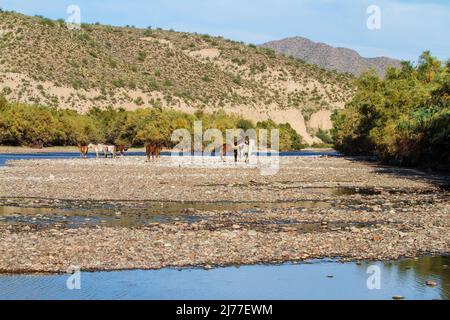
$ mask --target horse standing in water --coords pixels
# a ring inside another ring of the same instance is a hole
[[[249,163],[251,154],[252,152],[252,143],[255,140],[251,141],[250,139],[246,138],[246,139],[238,143],[237,148],[238,154],[238,158],[242,160],[243,158],[245,162],[245,163]]]
[[[116,149],[116,153],[119,153],[122,157],[125,156],[125,152],[128,151],[128,147],[127,147],[124,145],[117,145],[115,147]]]
[[[250,144],[250,140],[248,138],[241,140],[234,143],[234,145],[224,144],[222,145],[221,152],[221,159],[226,162],[226,156],[229,150],[233,150],[234,157],[234,161],[237,162],[240,160],[244,159],[245,163],[249,163],[249,158],[252,152]]]
[[[80,153],[80,158],[87,158],[88,150],[89,152],[89,147],[86,145],[84,145],[78,144],[78,146]]]
[[[153,160],[159,159],[161,154],[162,148],[163,147],[159,144],[155,142],[151,142],[146,144],[146,153],[148,161]]]
[[[99,144],[95,145],[91,143],[91,144],[88,145],[88,150],[92,149],[96,154],[97,160],[99,157],[99,153],[101,152],[103,153],[105,158],[108,158],[108,155],[111,154],[111,156],[114,160],[116,157],[116,146],[112,145],[107,145]]]
[[[223,144],[221,148],[221,160],[225,162],[226,161],[226,157],[229,150],[233,150],[233,146],[227,144]]]

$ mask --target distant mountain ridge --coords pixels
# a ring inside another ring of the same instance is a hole
[[[357,76],[366,70],[373,68],[377,71],[379,75],[383,77],[388,66],[399,67],[401,63],[400,60],[384,57],[368,58],[364,58],[354,50],[346,48],[336,48],[323,43],[317,43],[303,37],[292,37],[280,40],[264,43],[261,47],[273,49],[279,53],[296,57],[329,70],[335,70],[339,72],[347,72]]]

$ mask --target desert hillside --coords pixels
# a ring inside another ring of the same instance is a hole
[[[293,56],[297,58],[305,60],[305,61],[322,67],[328,70],[335,70],[339,72],[347,72],[357,76],[369,69],[375,69],[382,78],[388,66],[400,67],[400,61],[398,60],[385,57],[365,58],[359,55],[356,51],[346,48],[335,48],[323,43],[316,43],[306,38],[300,37],[293,37],[277,41],[274,41],[263,44],[262,47],[272,49],[280,53]]]
[[[55,21],[40,17],[30,17],[15,13],[0,12],[0,92],[9,100],[85,111],[95,106],[100,108],[110,106],[129,110],[146,107],[161,107],[193,112],[197,110],[212,111],[222,108],[227,112],[239,114],[254,121],[271,119],[279,123],[289,122],[310,144],[316,140],[312,135],[318,127],[330,128],[329,112],[342,107],[354,93],[353,76],[326,70],[294,58],[276,54],[274,50],[236,42],[219,37],[171,31],[97,25],[82,25],[81,30],[69,30],[62,20]]]

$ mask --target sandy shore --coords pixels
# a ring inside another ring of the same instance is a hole
[[[101,224],[89,227],[69,228],[59,225],[38,229],[30,225],[0,223],[0,271],[5,272],[65,272],[70,265],[76,265],[86,270],[149,269],[167,267],[231,265],[270,262],[297,261],[313,258],[339,257],[345,260],[382,260],[431,254],[448,254],[450,250],[450,209],[449,194],[436,185],[436,181],[446,181],[443,177],[428,175],[415,170],[386,167],[339,158],[309,157],[291,157],[281,158],[279,173],[272,176],[261,176],[258,168],[250,168],[244,164],[235,165],[231,163],[221,168],[210,168],[206,163],[185,167],[174,166],[167,157],[151,164],[134,157],[114,160],[33,160],[15,161],[0,169],[0,197],[3,205],[65,208],[69,206],[88,208],[94,203],[114,203],[118,206],[144,208],[147,201],[199,201],[208,202],[227,201],[253,203],[253,210],[226,207],[209,210],[199,210],[186,205],[186,213],[200,218],[194,221],[153,222],[139,227],[107,227]],[[283,207],[266,204],[272,202],[289,204]]]

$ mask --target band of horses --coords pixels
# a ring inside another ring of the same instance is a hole
[[[129,149],[126,145],[118,145],[96,144],[91,143],[87,145],[83,145],[79,144],[78,146],[81,158],[87,158],[89,151],[95,152],[97,160],[102,154],[105,159],[110,156],[115,159],[117,155],[125,156],[125,152]],[[226,156],[228,152],[233,151],[235,163],[239,159],[243,159],[247,162],[249,162],[249,158],[252,152],[253,145],[252,140],[247,138],[242,140],[233,142],[235,144],[223,144],[220,148],[220,155],[222,160],[226,162]],[[155,160],[160,158],[164,145],[157,142],[150,142],[145,144],[146,155],[148,160]]]

